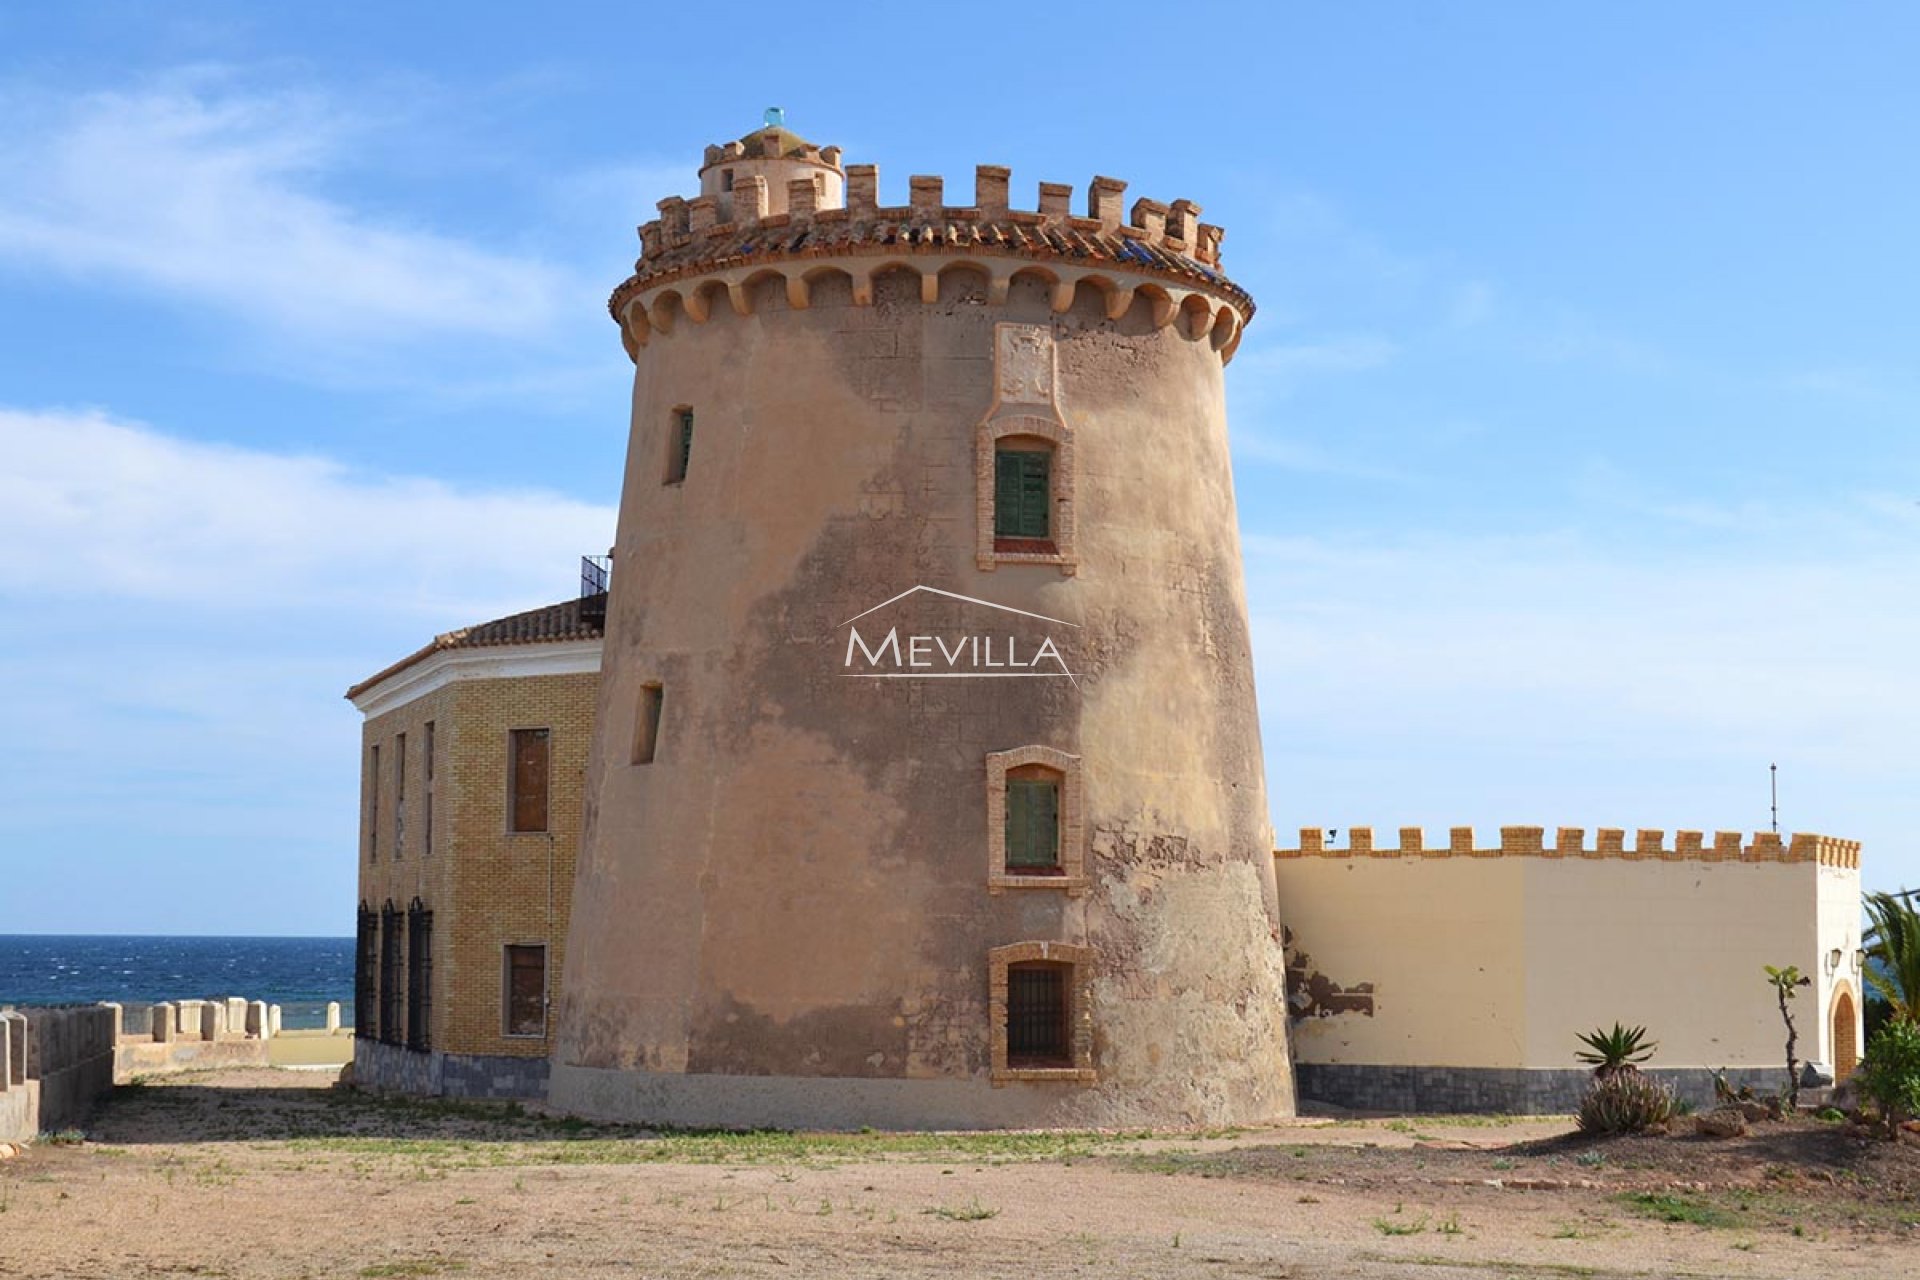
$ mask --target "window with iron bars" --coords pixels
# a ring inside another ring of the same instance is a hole
[[[402,1044],[404,995],[402,965],[403,953],[402,914],[389,899],[381,912],[381,950],[379,976],[380,1008],[378,1037],[384,1044]]]
[[[1072,1067],[1073,1061],[1070,1027],[1070,965],[1046,962],[1011,963],[1007,970],[1007,1062],[1010,1067]]]
[[[377,1031],[377,1012],[375,1000],[378,953],[378,916],[372,908],[362,901],[357,914],[354,1014],[355,1036],[373,1039]]]
[[[407,1006],[406,1045],[410,1050],[423,1051],[431,1049],[432,967],[432,936],[433,914],[417,896],[409,906],[407,914]]]

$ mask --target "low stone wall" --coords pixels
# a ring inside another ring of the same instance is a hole
[[[0,1110],[0,1141],[25,1141],[40,1133],[73,1127],[85,1119],[97,1099],[111,1089],[119,1011],[116,1005],[0,1010]]]
[[[383,1092],[471,1099],[545,1100],[550,1062],[544,1057],[457,1054],[434,1051],[417,1051],[360,1037],[354,1043],[353,1080],[356,1085]]]
[[[1315,1102],[1357,1111],[1409,1114],[1460,1113],[1503,1114],[1564,1114],[1574,1112],[1593,1078],[1589,1070],[1320,1064],[1296,1063],[1297,1095],[1302,1102]],[[1714,1072],[1704,1068],[1643,1068],[1643,1074],[1673,1087],[1677,1097],[1703,1111],[1715,1102]],[[1725,1074],[1731,1087],[1749,1086],[1761,1096],[1779,1091],[1785,1079],[1784,1067],[1774,1069],[1732,1068]]]

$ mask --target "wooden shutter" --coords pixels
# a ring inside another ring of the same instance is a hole
[[[689,467],[694,421],[694,416],[691,410],[681,412],[679,423],[678,458],[677,476],[684,480]]]
[[[1009,781],[1007,792],[1007,864],[1009,869],[1034,870],[1052,870],[1058,867],[1058,784],[1052,781],[1017,779]]]
[[[1049,451],[1004,449],[995,452],[995,533],[998,537],[1044,539],[1050,536],[1051,489],[1050,476],[1052,455]]]
[[[996,452],[995,463],[995,535],[1006,537],[1019,537],[1022,479],[1020,454],[1006,451]]]
[[[1022,461],[1020,520],[1022,533],[1018,536],[1043,539],[1050,536],[1050,453],[1034,452],[1017,455]]]
[[[549,731],[545,729],[513,730],[512,739],[510,790],[511,830],[518,832],[540,832],[548,830]]]

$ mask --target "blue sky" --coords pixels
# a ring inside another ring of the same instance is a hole
[[[352,924],[358,720],[340,691],[444,629],[568,594],[577,556],[611,541],[630,369],[601,304],[638,253],[633,228],[663,195],[690,192],[701,147],[750,130],[773,102],[801,133],[880,166],[883,199],[904,204],[908,175],[935,172],[966,192],[975,163],[1009,163],[1020,202],[1041,182],[1119,176],[1134,195],[1199,200],[1261,310],[1228,374],[1275,825],[1766,827],[1768,763],[1780,763],[1782,826],[1864,839],[1869,885],[1920,884],[1920,432],[1920,285],[1918,10],[1899,4],[1051,6],[1029,12],[733,6],[78,4],[0,7],[0,916],[16,932],[346,933]]]

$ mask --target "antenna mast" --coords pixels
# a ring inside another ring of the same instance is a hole
[[[1779,831],[1778,814],[1777,764],[1770,764],[1771,818],[1771,829],[1776,835]]]

